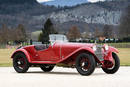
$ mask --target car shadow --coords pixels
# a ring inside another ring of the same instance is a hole
[[[105,76],[109,74],[103,73],[93,73],[92,76],[98,76],[105,75]]]
[[[30,74],[28,73],[33,74],[35,73],[40,74],[49,74],[62,75],[81,75],[79,73],[73,72],[46,72],[38,71],[40,72],[36,71],[31,72],[33,71],[29,72],[26,73]]]
[[[32,72],[27,72],[27,74],[44,74],[48,75],[46,74],[55,75],[81,75],[77,72],[78,73],[74,72],[48,72],[36,71],[30,71]],[[104,75],[104,76],[109,74],[103,73],[94,73],[91,75],[89,76],[99,76]]]

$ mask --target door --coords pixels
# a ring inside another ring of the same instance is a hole
[[[60,59],[60,47],[62,46],[55,44],[52,46],[50,44],[49,48],[48,48],[44,50],[38,51],[38,55],[39,57],[38,61],[59,61]]]

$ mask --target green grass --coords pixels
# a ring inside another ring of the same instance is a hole
[[[107,43],[108,45],[113,46],[117,48],[130,48],[130,43]]]
[[[16,50],[14,49],[0,49],[0,65],[1,67],[5,67],[12,66],[12,59],[10,58],[11,54]],[[120,61],[122,66],[130,66],[130,48],[118,48],[119,52],[118,57],[119,55]]]

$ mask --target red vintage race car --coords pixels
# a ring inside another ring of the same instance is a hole
[[[67,65],[68,67],[72,67],[76,68],[78,72],[82,75],[88,76],[94,72],[96,66],[100,66],[103,70],[105,72],[109,74],[113,74],[113,73],[117,72],[120,66],[120,62],[119,58],[116,53],[118,53],[118,51],[116,48],[106,45],[102,45],[83,43],[69,43],[64,35],[50,35],[50,44],[46,45],[47,44],[38,45],[34,45],[26,46],[19,48],[13,53],[11,57],[13,60],[13,66],[17,73],[26,73],[29,68],[29,67],[33,65],[33,66],[37,65],[45,72],[49,72],[53,69],[55,65]]]

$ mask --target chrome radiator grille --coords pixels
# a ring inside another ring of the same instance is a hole
[[[96,49],[95,54],[100,61],[101,61],[105,60],[103,58],[102,50],[102,46],[100,45],[95,46],[97,47],[97,51]]]

